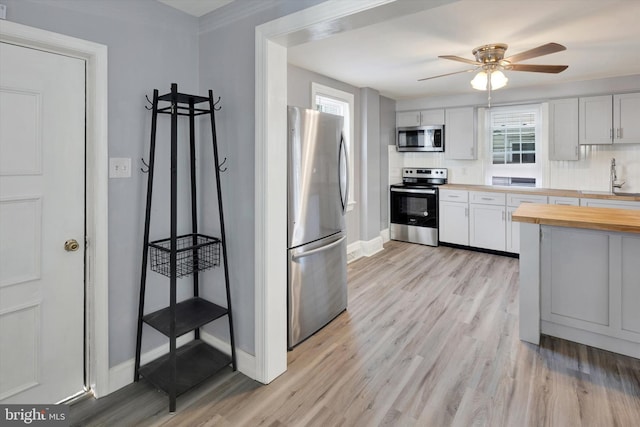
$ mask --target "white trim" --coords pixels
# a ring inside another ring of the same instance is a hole
[[[348,131],[349,133],[347,144],[348,149],[347,153],[348,157],[348,177],[349,181],[347,211],[353,210],[356,203],[355,198],[354,164],[355,158],[355,98],[354,94],[315,82],[311,82],[311,108],[315,109],[316,104],[315,101],[317,95],[334,100],[342,104],[347,104],[349,112],[348,123],[346,123],[349,127]]]
[[[132,358],[109,369],[109,388],[108,393],[112,393],[134,382],[135,358]],[[169,342],[141,354],[141,366],[161,357],[169,352]],[[179,347],[193,340],[194,336],[193,332],[177,337],[176,346]]]
[[[254,356],[236,347],[236,359],[238,372],[239,371],[250,378],[256,378],[256,360]],[[222,340],[213,335],[210,334],[205,331],[201,330],[200,335],[201,340],[215,348],[226,354],[231,354],[231,348],[230,343]]]
[[[317,5],[266,23],[256,27],[255,40],[255,240],[255,336],[256,380],[267,384],[286,370],[286,309],[286,250],[286,160],[281,155],[285,150],[286,132],[287,42],[293,43],[295,33],[321,23],[333,21],[386,4],[392,4],[396,0],[374,0],[351,2],[340,0],[329,0]],[[429,7],[421,2],[401,2],[403,14],[410,13],[415,9]],[[392,14],[396,12],[384,11]]]
[[[109,389],[108,393],[112,393],[132,383],[133,383],[135,364],[135,358],[132,358],[109,369]],[[251,378],[255,377],[255,357],[245,352],[240,349],[236,349],[237,366],[239,371]],[[229,355],[231,351],[230,344],[202,330],[200,330],[200,336],[203,341],[224,353]],[[146,364],[168,353],[169,349],[169,344],[167,343],[141,354],[141,365]],[[195,334],[189,333],[177,338],[176,344],[179,347],[193,340]]]
[[[86,254],[87,275],[85,279],[86,283],[88,319],[87,329],[88,363],[89,372],[88,385],[97,397],[107,394],[109,385],[108,282],[108,173],[107,169],[108,147],[107,131],[108,127],[107,112],[107,50],[106,46],[8,21],[0,21],[0,41],[11,43],[84,59],[86,63],[86,119],[86,140],[87,160],[86,171],[87,189],[86,212],[88,248]]]
[[[380,232],[380,236],[382,237],[383,243],[383,244],[390,241],[390,230],[388,227]]]
[[[547,122],[548,112],[548,104],[537,103],[535,104],[529,104],[502,106],[496,106],[485,112],[485,133],[482,137],[486,146],[485,156],[483,160],[485,175],[485,184],[492,185],[492,176],[507,176],[530,177],[536,179],[536,187],[545,187],[545,176],[544,163],[543,159],[547,159],[546,150],[548,143],[548,129],[543,127],[543,122]],[[536,163],[532,164],[503,164],[493,165],[492,128],[491,120],[493,111],[504,112],[524,112],[534,111],[536,116],[535,132],[536,136]]]
[[[364,241],[360,240],[352,243],[347,246],[347,262],[349,263],[363,257],[369,257],[375,254],[384,250],[383,246],[385,239],[383,235],[384,229],[380,236],[368,241]],[[388,235],[388,228],[385,233]]]

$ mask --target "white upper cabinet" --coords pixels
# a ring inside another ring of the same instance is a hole
[[[613,106],[614,128],[617,129],[614,139],[614,143],[640,143],[640,93],[614,95],[613,100]]]
[[[476,124],[475,111],[473,107],[446,109],[445,114],[445,158],[459,160],[473,160],[477,158]]]
[[[640,93],[587,97],[579,99],[579,128],[580,144],[640,143]]]
[[[430,125],[441,125],[445,123],[444,110],[442,109],[436,109],[434,110],[413,111],[405,112],[398,112],[396,115],[396,126],[400,127],[425,126]]]
[[[549,102],[549,160],[579,160],[579,103],[578,98],[565,99],[553,100]]]

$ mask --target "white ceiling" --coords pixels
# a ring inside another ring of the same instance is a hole
[[[474,74],[466,73],[420,82],[416,81],[421,78],[473,68],[462,63],[437,58],[441,55],[455,55],[474,60],[471,52],[474,47],[490,43],[505,43],[509,45],[506,57],[551,42],[557,42],[567,47],[566,51],[524,61],[531,64],[567,64],[570,68],[559,74],[520,72],[506,72],[509,81],[507,89],[618,76],[640,74],[640,0],[459,0],[409,15],[337,34],[327,38],[288,48],[288,61],[293,64],[359,87],[370,87],[391,98],[401,99],[469,93],[473,91],[468,83]],[[234,0],[158,0],[199,17]],[[400,7],[408,1],[435,2],[437,0],[400,0],[395,3]]]
[[[194,16],[199,17],[232,2],[233,0],[157,0],[159,1]]]
[[[420,82],[416,81],[421,78],[473,68],[462,63],[437,58],[441,55],[455,55],[474,60],[471,52],[474,47],[490,43],[505,43],[509,45],[507,56],[550,42],[557,42],[567,47],[566,51],[524,61],[533,64],[567,64],[570,68],[559,74],[520,72],[505,72],[509,79],[508,88],[512,88],[626,75],[640,74],[640,0],[462,0],[417,13],[335,35],[326,39],[288,48],[288,59],[290,63],[331,77],[358,87],[371,87],[392,98],[399,99],[473,92],[469,83],[473,76],[471,72]]]

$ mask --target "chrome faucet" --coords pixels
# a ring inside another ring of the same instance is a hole
[[[614,194],[614,189],[618,188],[622,188],[626,181],[618,182],[617,178],[616,167],[615,158],[612,158],[611,162],[610,177],[610,192]]]

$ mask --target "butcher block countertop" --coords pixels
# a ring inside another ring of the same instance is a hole
[[[525,194],[534,194],[559,197],[568,197],[583,198],[602,199],[626,201],[640,201],[640,196],[616,195],[606,192],[594,192],[574,190],[523,187],[507,186],[494,186],[484,185],[462,184],[445,184],[439,186],[440,189],[457,190],[482,191],[506,193]]]
[[[513,221],[545,225],[619,232],[640,233],[640,211],[635,210],[593,207],[584,207],[560,205],[553,205],[530,203],[522,203],[512,215]]]

